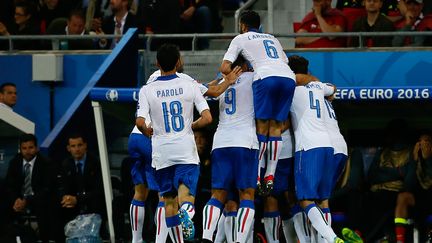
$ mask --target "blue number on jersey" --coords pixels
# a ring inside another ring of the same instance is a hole
[[[165,130],[168,134],[171,130],[169,120],[169,116],[170,114],[171,115],[171,123],[172,129],[176,132],[182,131],[184,128],[184,119],[182,116],[182,104],[178,101],[173,101],[169,104],[170,110],[169,108],[169,115],[168,113],[167,105],[166,102],[162,102],[162,109],[164,117]]]
[[[314,99],[313,94],[313,92],[311,91],[309,91],[310,105],[310,109],[315,109],[317,114],[317,118],[321,118],[321,110],[320,103],[318,99]]]
[[[232,106],[230,108],[226,108],[225,110],[226,114],[231,115],[235,113],[236,111],[236,90],[233,88],[229,88],[225,93],[225,103]]]
[[[270,40],[263,40],[263,43],[268,57],[275,59],[279,58],[279,56],[277,50],[274,45],[274,42]]]
[[[325,100],[325,104],[327,108],[328,114],[331,119],[333,119],[337,120],[335,112],[333,106],[332,108],[332,104],[327,100]]]

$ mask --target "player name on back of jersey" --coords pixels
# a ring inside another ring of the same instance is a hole
[[[275,38],[271,35],[258,33],[253,33],[255,34],[252,34],[248,36],[248,40],[259,39],[271,39]]]
[[[312,88],[318,89],[321,90],[323,89],[320,84],[322,83],[316,83],[312,82],[305,85],[305,87],[309,89]]]
[[[161,97],[171,97],[181,95],[183,94],[183,88],[179,87],[181,88],[172,89],[156,90],[156,94],[158,98]]]

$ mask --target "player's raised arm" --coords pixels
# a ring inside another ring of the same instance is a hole
[[[205,94],[206,96],[217,97],[227,90],[229,86],[236,82],[236,81],[240,75],[241,75],[242,71],[241,67],[237,66],[229,73],[229,74],[224,77],[224,82],[214,85],[209,85],[208,88],[207,92]]]

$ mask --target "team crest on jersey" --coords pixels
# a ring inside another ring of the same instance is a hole
[[[111,89],[107,91],[106,95],[106,99],[110,101],[117,101],[118,99],[118,91],[114,89]]]

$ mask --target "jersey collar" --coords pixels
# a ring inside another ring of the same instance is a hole
[[[161,81],[168,81],[174,79],[178,77],[176,74],[172,74],[172,75],[163,76],[159,76],[156,80],[156,81],[160,80]]]

